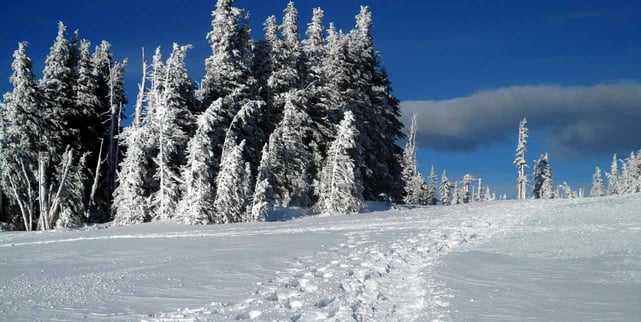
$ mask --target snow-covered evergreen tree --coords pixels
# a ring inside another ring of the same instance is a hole
[[[452,199],[452,205],[456,205],[464,203],[463,202],[463,195],[461,191],[458,186],[458,182],[455,182],[454,187],[454,191]]]
[[[380,66],[380,61],[375,49],[371,31],[372,25],[372,17],[368,7],[362,5],[360,13],[356,17],[356,25],[347,38],[348,62],[352,64],[349,90],[350,94],[348,109],[353,111],[357,119],[363,119],[359,124],[359,137],[357,141],[359,146],[359,156],[364,160],[358,160],[364,179],[365,198],[375,199],[382,193],[389,194],[392,199],[400,199],[403,191],[402,169],[400,163],[402,151],[396,144],[397,139],[402,138],[402,124],[399,120],[400,112],[399,101],[393,96],[390,82],[385,72]]]
[[[249,96],[254,83],[251,73],[247,50],[251,42],[248,33],[247,20],[244,11],[233,6],[233,0],[218,0],[216,8],[212,13],[212,30],[206,35],[212,50],[212,55],[205,60],[206,73],[197,94],[203,110],[219,98],[234,97],[237,102]],[[234,108],[226,102],[227,108]]]
[[[198,117],[196,134],[189,140],[187,151],[187,163],[183,171],[183,196],[177,208],[175,221],[187,224],[204,224],[208,223],[213,215],[212,211],[215,194],[215,189],[214,184],[216,181],[215,171],[219,164],[213,164],[219,160],[215,156],[215,148],[212,143],[211,137],[219,130],[215,128],[216,122],[216,118],[221,101],[223,100],[219,99],[217,104],[213,104],[202,114]]]
[[[330,214],[337,214],[356,213],[363,209],[365,204],[362,194],[363,190],[360,176],[358,172],[358,168],[351,154],[356,145],[355,140],[357,134],[354,115],[349,111],[344,114],[344,120],[340,123],[336,139],[330,146],[324,168],[322,170],[319,194],[319,200],[315,207],[320,212]]]
[[[13,55],[12,74],[9,80],[13,87],[13,91],[4,95],[4,103],[0,111],[0,120],[2,124],[2,135],[0,139],[0,165],[1,185],[6,194],[10,198],[12,205],[19,207],[19,210],[13,209],[21,214],[21,221],[14,219],[15,224],[22,224],[26,231],[32,229],[35,215],[33,191],[36,180],[35,173],[39,151],[46,149],[48,143],[46,135],[49,131],[42,106],[40,93],[32,72],[32,63],[26,52],[27,43],[21,42]]]
[[[270,180],[271,176],[270,172],[269,157],[269,151],[268,146],[266,143],[262,150],[261,157],[261,161],[258,170],[254,192],[250,217],[250,221],[265,221],[268,214],[273,208],[273,189]]]
[[[188,140],[185,128],[191,121],[191,114],[187,108],[193,102],[192,91],[185,90],[189,83],[184,62],[186,52],[191,46],[179,46],[175,43],[173,50],[165,65],[164,71],[163,90],[154,112],[157,122],[155,124],[158,137],[158,153],[155,160],[157,167],[155,177],[158,182],[158,191],[154,192],[153,205],[154,219],[167,220],[174,216],[177,203],[180,199],[180,170],[185,161],[185,153],[184,148]]]
[[[475,178],[470,174],[465,174],[462,181],[463,185],[463,188],[461,193],[462,195],[462,203],[469,203],[472,199],[471,183]]]
[[[534,168],[535,171],[533,175],[534,181],[534,185],[533,194],[536,199],[550,199],[554,198],[554,187],[552,175],[553,175],[552,169],[549,162],[549,157],[547,153],[545,155],[541,155],[540,158],[535,161]]]
[[[590,197],[600,197],[605,195],[605,190],[601,174],[601,171],[599,167],[595,167],[595,172],[593,176],[592,187],[590,193]]]
[[[82,40],[79,45],[77,79],[74,84],[74,107],[76,110],[75,117],[70,120],[70,127],[79,129],[78,143],[75,146],[81,150],[90,152],[95,156],[90,159],[92,164],[96,163],[101,143],[99,138],[103,137],[102,128],[102,121],[100,113],[100,106],[101,102],[98,96],[98,85],[94,71],[94,67],[90,49],[91,43],[86,40]]]
[[[527,179],[525,172],[525,167],[527,167],[527,162],[525,156],[527,141],[529,134],[528,128],[526,127],[527,123],[526,118],[523,118],[519,125],[518,136],[518,140],[514,162],[513,163],[518,170],[517,191],[517,199],[521,200],[526,199]]]
[[[268,156],[270,180],[274,193],[274,206],[292,206],[309,207],[312,202],[312,178],[311,174],[312,156],[305,146],[304,138],[306,129],[308,129],[310,122],[308,115],[299,106],[299,96],[294,93],[289,93],[286,98],[284,116],[274,132],[270,135],[268,147]]]
[[[153,174],[153,170],[150,155],[151,154],[149,142],[153,142],[152,133],[149,126],[147,125],[141,127],[132,127],[125,130],[123,134],[127,150],[126,154],[120,165],[120,169],[118,179],[119,184],[114,193],[113,205],[114,215],[113,223],[117,225],[126,225],[142,223],[151,218],[149,194],[148,188]]]
[[[311,22],[307,24],[307,29],[305,33],[307,37],[306,39],[302,41],[303,47],[303,51],[305,55],[305,75],[307,84],[321,80],[322,76],[322,64],[325,54],[325,45],[323,21],[324,11],[320,8],[314,8]]]
[[[429,180],[427,184],[427,192],[426,190],[427,198],[427,205],[436,205],[437,198],[436,195],[437,183],[437,179],[435,169],[433,165],[430,172],[429,179]]]
[[[620,176],[619,172],[617,155],[615,153],[613,156],[610,173],[606,173],[606,177],[608,181],[608,194],[611,195],[619,194],[619,188],[618,190],[619,182],[619,176]]]
[[[559,186],[560,191],[562,196],[562,198],[568,199],[572,199],[577,198],[577,195],[575,191],[573,191],[567,182],[563,182],[563,184]]]
[[[417,119],[416,113],[412,117],[408,138],[403,155],[403,172],[402,172],[405,188],[404,187],[405,192],[404,201],[407,204],[418,204],[417,194],[421,189],[422,184],[414,179],[418,175],[416,160],[416,141]]]
[[[230,223],[243,222],[247,216],[247,211],[251,203],[250,185],[251,177],[248,166],[243,158],[243,151],[245,144],[244,140],[238,145],[230,144],[223,153],[220,168],[216,182],[217,188],[217,193],[214,202],[214,212],[212,220],[215,223]]]
[[[58,35],[57,36],[46,59],[42,78],[39,85],[42,92],[45,116],[48,123],[51,124],[51,131],[45,135],[48,141],[49,157],[53,160],[59,160],[63,153],[66,145],[76,140],[78,133],[78,129],[70,128],[68,125],[69,120],[76,112],[74,108],[73,81],[73,71],[69,61],[71,61],[69,40],[66,37],[66,27],[62,22],[58,22]],[[52,162],[49,164],[54,164],[57,162]]]
[[[449,180],[446,173],[446,170],[443,170],[442,174],[441,179],[439,190],[440,199],[443,204],[443,205],[447,206],[451,205],[452,200],[452,191],[453,185]]]

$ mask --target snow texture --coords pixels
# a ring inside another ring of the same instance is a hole
[[[641,222],[641,195],[632,194],[602,198],[484,202],[456,206],[385,210],[337,217],[312,216],[281,222],[199,226],[184,226],[163,222],[112,228],[30,233],[8,232],[0,234],[0,275],[0,320],[83,320],[208,321],[234,320],[345,321],[518,320],[529,319],[552,320],[592,320],[636,320],[641,314],[638,304],[641,293]],[[384,209],[383,204],[369,204],[370,208]]]

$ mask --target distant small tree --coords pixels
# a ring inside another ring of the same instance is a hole
[[[535,161],[534,170],[535,168],[534,177],[534,183],[535,183],[533,191],[534,197],[537,199],[550,199],[554,198],[554,186],[552,176],[552,168],[550,167],[548,154],[540,156],[540,158]]]
[[[590,197],[600,197],[605,195],[605,191],[601,175],[601,171],[599,167],[597,167],[596,166],[594,176],[593,174],[592,188],[590,192]]]
[[[441,178],[441,181],[439,189],[440,198],[443,205],[447,206],[451,205],[452,191],[453,185],[449,180],[446,173],[446,170],[443,170]]]
[[[529,134],[528,128],[526,126],[527,122],[525,118],[519,123],[518,138],[518,142],[516,150],[515,158],[513,163],[518,170],[517,199],[521,200],[526,199],[527,177],[525,173],[525,167],[527,167],[527,163],[525,157],[527,141]]]
[[[606,175],[608,182],[608,193],[611,195],[619,194],[619,188],[618,190],[619,180],[619,175],[620,177],[618,166],[618,161],[617,156],[615,153],[613,156],[610,173],[606,173]]]

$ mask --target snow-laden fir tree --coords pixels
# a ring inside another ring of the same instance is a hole
[[[36,214],[34,193],[36,179],[35,174],[35,167],[38,161],[38,152],[47,147],[46,135],[49,131],[42,108],[40,95],[32,71],[32,63],[26,52],[27,43],[21,42],[13,55],[12,72],[10,79],[13,88],[11,92],[4,95],[4,105],[0,110],[0,120],[2,124],[2,135],[0,139],[0,172],[2,180],[1,185],[5,193],[10,199],[12,205],[20,209],[11,209],[17,213],[21,213],[22,221],[14,220],[14,223],[18,225],[22,224],[25,230],[31,230],[34,226],[34,222]]]
[[[306,84],[309,84],[315,81],[319,81],[322,77],[322,61],[325,55],[325,45],[323,19],[324,15],[324,11],[320,8],[314,8],[311,22],[307,24],[307,29],[305,33],[307,38],[302,41],[303,51],[305,58],[305,70]]]
[[[568,199],[572,199],[577,198],[577,195],[575,191],[573,191],[567,182],[562,182],[564,183],[559,186],[559,189],[562,195],[562,198]]]
[[[248,163],[243,160],[243,151],[245,144],[244,139],[239,145],[230,144],[223,153],[220,168],[216,182],[217,187],[217,191],[214,203],[214,212],[212,220],[216,224],[244,222],[248,216],[247,212],[251,204],[250,184],[251,176]]]
[[[477,181],[478,184],[474,198],[475,201],[485,201],[485,188],[483,185],[483,183],[482,178],[478,178]]]
[[[90,164],[96,164],[101,143],[100,139],[103,135],[102,131],[102,122],[100,106],[101,102],[98,96],[98,85],[94,69],[92,57],[90,50],[91,43],[86,40],[82,40],[79,45],[77,79],[74,84],[74,107],[76,110],[76,116],[70,120],[70,127],[79,129],[78,142],[76,145],[81,150],[91,152]]]
[[[248,20],[244,11],[233,6],[233,0],[218,0],[216,8],[212,13],[212,30],[206,35],[212,50],[212,55],[205,60],[206,72],[197,93],[203,110],[219,98],[234,97],[237,102],[249,96],[254,82],[251,76],[249,53],[251,42],[248,32]],[[232,109],[236,108],[229,105],[230,101],[226,101],[225,107]]]
[[[462,181],[463,187],[461,193],[462,197],[461,198],[462,203],[469,203],[472,199],[472,191],[471,184],[474,179],[475,181],[475,178],[470,174],[465,174]]]
[[[435,169],[432,165],[429,177],[429,181],[427,185],[427,192],[426,190],[427,198],[427,205],[436,205],[437,198],[436,195],[437,183],[437,179]]]
[[[148,125],[140,127],[133,127],[126,129],[123,133],[127,153],[120,165],[120,170],[118,176],[118,186],[114,193],[113,207],[114,215],[113,223],[116,225],[126,225],[142,223],[151,217],[149,194],[148,188],[153,175],[151,155],[152,147],[149,143],[155,141]]]
[[[268,159],[270,180],[273,189],[274,205],[285,207],[292,206],[307,207],[312,205],[312,178],[311,174],[312,154],[308,151],[304,141],[310,122],[309,117],[300,106],[300,97],[296,92],[287,94],[283,118],[269,138],[267,161]]]
[[[451,205],[452,193],[453,184],[449,181],[448,176],[447,178],[446,170],[443,170],[440,183],[439,190],[440,199],[443,204],[443,205],[447,206]]]
[[[262,150],[261,157],[261,161],[258,170],[254,192],[252,200],[252,206],[249,221],[265,221],[268,214],[273,208],[273,189],[270,181],[271,177],[269,163],[269,149],[267,144],[265,144]]]
[[[173,50],[165,65],[162,93],[158,94],[160,99],[154,109],[153,125],[157,134],[158,146],[158,153],[155,160],[157,166],[155,177],[158,182],[158,190],[154,193],[152,206],[153,218],[159,220],[168,220],[174,216],[177,203],[180,199],[180,170],[185,160],[185,148],[188,138],[185,129],[191,122],[191,114],[188,109],[193,99],[193,91],[189,90],[189,82],[184,61],[186,52],[191,46],[180,46],[174,44]]]
[[[452,205],[456,205],[464,203],[463,202],[463,195],[461,191],[458,186],[458,182],[455,182],[454,186],[454,190],[452,198]]]
[[[211,137],[219,130],[215,128],[217,115],[220,110],[222,99],[218,99],[215,103],[211,105],[198,117],[196,134],[189,140],[187,151],[187,163],[182,172],[184,181],[183,188],[183,196],[177,208],[175,221],[187,224],[207,224],[213,215],[213,205],[215,194],[214,184],[216,181],[215,171],[219,164],[213,165],[219,160],[215,156],[215,148],[212,143]]]
[[[48,164],[54,164],[59,160],[67,144],[76,140],[78,133],[78,129],[70,128],[68,124],[69,119],[76,114],[73,102],[73,71],[70,65],[70,48],[69,41],[66,37],[66,27],[62,22],[58,22],[58,35],[57,36],[46,59],[42,78],[39,85],[43,100],[45,118],[51,126],[51,132],[44,134],[47,140],[49,152],[47,158],[52,158],[52,162]]]
[[[599,167],[595,167],[595,172],[593,176],[592,187],[590,193],[590,197],[600,197],[605,196],[605,190],[601,174],[601,171]]]
[[[515,157],[513,163],[518,170],[517,189],[517,199],[521,200],[526,199],[527,179],[525,172],[525,167],[527,167],[527,162],[525,156],[527,141],[529,134],[528,128],[526,127],[527,123],[526,118],[523,118],[519,125],[518,134],[518,140]]]
[[[416,113],[412,117],[408,139],[404,150],[402,163],[403,167],[403,172],[402,172],[405,189],[404,203],[408,204],[416,204],[417,201],[416,194],[420,189],[420,185],[416,187],[414,180],[417,175],[416,152],[416,142],[417,120]]]
[[[400,162],[402,155],[401,149],[396,145],[396,141],[404,136],[401,130],[403,125],[399,120],[400,112],[399,101],[393,96],[390,82],[385,71],[381,68],[379,57],[375,49],[372,34],[372,16],[368,6],[362,6],[360,11],[356,18],[356,25],[347,38],[347,62],[352,65],[349,81],[349,90],[348,109],[353,111],[357,119],[363,119],[359,124],[359,136],[357,140],[359,151],[359,156],[363,160],[358,160],[364,180],[364,193],[367,199],[376,199],[381,194],[390,194],[391,198],[396,200],[401,199],[403,191],[402,168]]]
[[[609,173],[606,173],[606,177],[608,181],[608,194],[611,195],[619,194],[618,186],[619,184],[619,172],[617,155],[615,154],[614,153],[611,165],[611,169]]]
[[[343,121],[339,124],[337,136],[330,146],[323,170],[322,170],[319,194],[319,199],[315,207],[317,211],[328,214],[339,214],[356,213],[363,209],[365,204],[362,194],[363,190],[360,176],[357,165],[351,155],[355,146],[355,139],[357,135],[354,116],[351,112],[347,111],[344,115]]]
[[[534,183],[533,194],[536,199],[550,199],[554,198],[553,172],[549,162],[549,157],[547,153],[542,155],[535,161],[534,168],[534,175],[533,173]]]

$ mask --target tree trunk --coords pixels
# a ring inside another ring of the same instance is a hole
[[[40,214],[40,220],[39,229],[46,230],[50,229],[49,222],[48,213],[49,215],[48,193],[47,189],[48,183],[46,170],[47,168],[47,157],[45,153],[40,153],[38,158],[39,168],[38,175],[39,173],[39,192]]]

